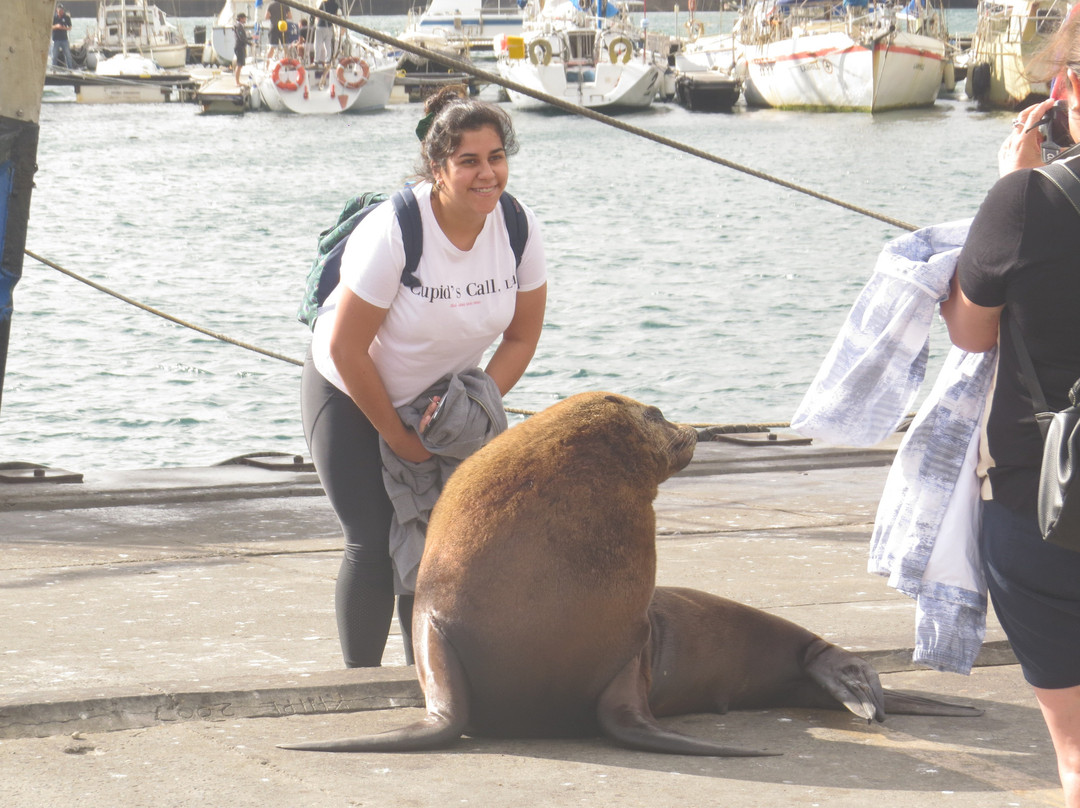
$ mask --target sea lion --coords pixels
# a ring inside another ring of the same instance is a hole
[[[583,393],[560,402],[499,436],[464,462],[448,482],[432,514],[416,585],[413,631],[417,675],[426,697],[427,717],[404,728],[355,739],[283,745],[286,749],[347,752],[424,750],[445,746],[465,733],[497,737],[571,737],[601,734],[628,748],[676,754],[730,756],[769,754],[725,746],[662,728],[653,716],[775,705],[846,706],[860,716],[881,720],[889,706],[871,665],[790,622],[702,592],[655,587],[656,558],[654,501],[660,483],[690,462],[697,442],[694,428],[669,423],[658,409],[611,393]],[[947,709],[935,703],[914,705],[920,711]],[[947,714],[972,714],[969,708],[948,708]]]

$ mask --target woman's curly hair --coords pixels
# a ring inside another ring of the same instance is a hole
[[[517,154],[518,145],[511,118],[503,109],[489,103],[469,98],[465,87],[461,85],[451,85],[443,88],[428,98],[425,104],[425,113],[431,117],[431,123],[421,145],[420,159],[415,172],[422,178],[434,184],[434,167],[445,168],[448,160],[458,147],[465,132],[477,130],[491,125],[499,135],[507,157]]]

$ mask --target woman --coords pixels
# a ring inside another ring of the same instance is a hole
[[[546,300],[546,274],[543,248],[535,216],[526,208],[529,235],[519,265],[515,261],[499,200],[508,180],[508,157],[518,149],[509,115],[495,106],[463,97],[456,88],[446,88],[428,100],[418,133],[422,140],[419,184],[413,188],[423,223],[423,252],[416,274],[422,284],[414,290],[401,283],[404,256],[401,233],[392,205],[385,204],[362,219],[349,241],[341,263],[341,281],[316,322],[302,383],[302,414],[311,456],[345,534],[345,551],[336,591],[338,628],[346,666],[380,666],[393,610],[394,578],[388,546],[392,508],[383,483],[379,438],[401,459],[419,463],[431,457],[416,431],[406,426],[395,409],[409,403],[443,377],[475,368],[488,348],[499,341],[484,370],[504,396],[529,366],[541,332]],[[408,659],[411,663],[411,596],[402,596],[397,606]],[[438,400],[427,409],[419,429],[425,429]]]
[[[1000,346],[996,382],[984,424],[981,467],[985,467],[980,550],[993,606],[1036,696],[1052,739],[1068,808],[1080,808],[1080,554],[1043,542],[1035,517],[1042,444],[1031,399],[1021,375],[1011,329],[1001,325],[1014,318],[1022,334],[1051,410],[1067,407],[1067,392],[1080,374],[1080,218],[1061,191],[1032,167],[1040,165],[1042,136],[1034,126],[1054,103],[1052,99],[1021,111],[1001,152],[1002,175],[980,207],[960,256],[950,298],[940,307],[953,343],[963,349],[978,353]],[[1047,48],[1041,60],[1046,78],[1055,77],[1054,95],[1066,100],[1071,140],[1080,141],[1080,15],[1073,13]]]

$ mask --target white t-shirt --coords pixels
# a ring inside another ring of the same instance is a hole
[[[393,206],[389,201],[367,215],[354,230],[342,255],[340,284],[327,299],[315,325],[312,342],[313,361],[320,373],[343,392],[348,392],[329,354],[329,338],[335,322],[342,284],[370,304],[389,310],[368,351],[395,407],[409,403],[441,377],[478,366],[485,351],[498,339],[513,319],[517,292],[537,289],[546,282],[546,265],[538,223],[532,211],[523,205],[528,221],[528,241],[517,269],[501,205],[496,205],[471,249],[464,252],[453,245],[439,227],[431,207],[429,183],[422,183],[413,188],[420,209],[423,228],[423,250],[416,274],[422,285],[412,290],[400,282],[405,259],[402,237]]]

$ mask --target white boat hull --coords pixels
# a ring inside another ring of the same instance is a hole
[[[129,49],[153,61],[162,68],[169,69],[184,68],[187,62],[187,44],[162,45],[142,44]]]
[[[899,31],[866,45],[859,44],[844,32],[836,31],[744,47],[744,91],[747,104],[792,109],[839,111],[844,110],[873,112],[934,105],[943,75],[944,44],[940,39]]]
[[[312,67],[305,68],[302,72],[288,66],[275,72],[276,63],[268,67],[252,67],[250,71],[253,89],[251,105],[256,109],[263,107],[273,112],[288,112],[304,115],[323,115],[382,109],[388,104],[395,76],[395,64],[389,63],[370,69],[366,81],[360,86],[349,86],[355,83],[355,76],[345,75],[337,68],[323,69]]]
[[[568,68],[561,63],[553,62],[547,65],[533,64],[527,59],[499,59],[499,71],[501,76],[531,89],[592,109],[641,108],[652,104],[660,85],[661,72],[655,65],[635,60],[627,63],[611,64],[603,62],[583,70]],[[523,108],[548,108],[548,103],[509,89],[509,98],[515,106]]]

